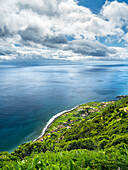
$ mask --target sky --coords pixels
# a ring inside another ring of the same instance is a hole
[[[77,60],[99,60],[103,61],[108,60],[121,60],[125,61],[128,60],[128,0],[112,0],[108,1],[102,0],[47,0],[5,0],[0,0],[0,61],[11,60],[29,60],[33,59],[40,60],[47,59],[70,60],[72,61]]]

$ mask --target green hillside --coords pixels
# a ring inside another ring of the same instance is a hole
[[[128,168],[128,98],[127,96],[119,100],[107,102],[93,102],[85,104],[79,106],[75,109],[62,115],[53,122],[46,132],[44,136],[40,137],[37,142],[31,142],[21,145],[10,154],[7,152],[0,152],[0,169],[13,169],[20,170],[25,169],[29,170],[33,169],[50,170],[87,170],[93,169],[98,170],[102,169],[111,170],[127,170]]]

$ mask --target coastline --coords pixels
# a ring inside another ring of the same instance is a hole
[[[75,110],[73,109],[77,109],[80,105],[85,104],[83,103],[81,104],[80,104],[68,110],[65,110],[56,114],[50,118],[48,122],[46,124],[42,131],[41,135],[39,136],[35,139],[32,141],[34,142],[38,141],[41,137],[43,137],[48,129],[57,118],[66,113]],[[127,97],[128,95],[122,95],[114,97],[117,98],[118,101],[119,99]]]
[[[65,110],[56,114],[50,118],[48,122],[47,122],[45,127],[44,127],[40,136],[38,136],[35,140],[34,138],[33,142],[39,141],[37,140],[40,139],[46,132],[51,125],[57,118],[66,113],[74,110],[75,109],[77,109],[81,104],[78,105],[68,110]]]
[[[127,145],[128,133],[127,129],[128,119],[128,95],[126,99],[115,100],[104,102],[91,102],[76,106],[71,109],[72,111],[65,110],[53,116],[47,123],[44,129],[42,127],[42,133],[45,132],[44,136],[40,138],[37,142],[30,142],[22,144],[10,154],[6,152],[1,152],[1,168],[3,169],[7,167],[15,169],[18,167],[24,169],[28,168],[33,169],[33,168],[40,169],[46,167],[48,170],[52,167],[62,168],[71,169],[71,167],[78,169],[88,169],[88,167],[99,169],[104,167],[108,170],[108,167],[117,169],[119,167],[123,168],[128,167],[127,156]],[[47,127],[49,129],[46,131]]]

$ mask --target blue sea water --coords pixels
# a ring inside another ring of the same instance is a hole
[[[57,113],[71,108],[79,104],[88,102],[93,101],[104,101],[113,100],[118,95],[128,94],[128,64],[126,63],[117,64],[106,62],[108,63],[101,64],[88,62],[82,63],[78,62],[47,61],[35,62],[1,63],[0,66],[0,151],[11,151],[19,145],[26,142],[33,140],[41,134],[43,128],[51,117]]]

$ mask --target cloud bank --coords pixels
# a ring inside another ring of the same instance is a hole
[[[62,59],[73,60],[86,59],[123,60],[128,59],[128,32],[127,34],[128,26],[128,4],[124,3],[120,3],[116,1],[110,2],[106,1],[101,10],[99,14],[95,14],[91,12],[91,10],[83,6],[78,5],[77,1],[73,0],[36,0],[38,1],[32,0],[5,0],[7,1],[1,0],[0,3],[0,60],[21,59],[40,59],[45,58]]]

